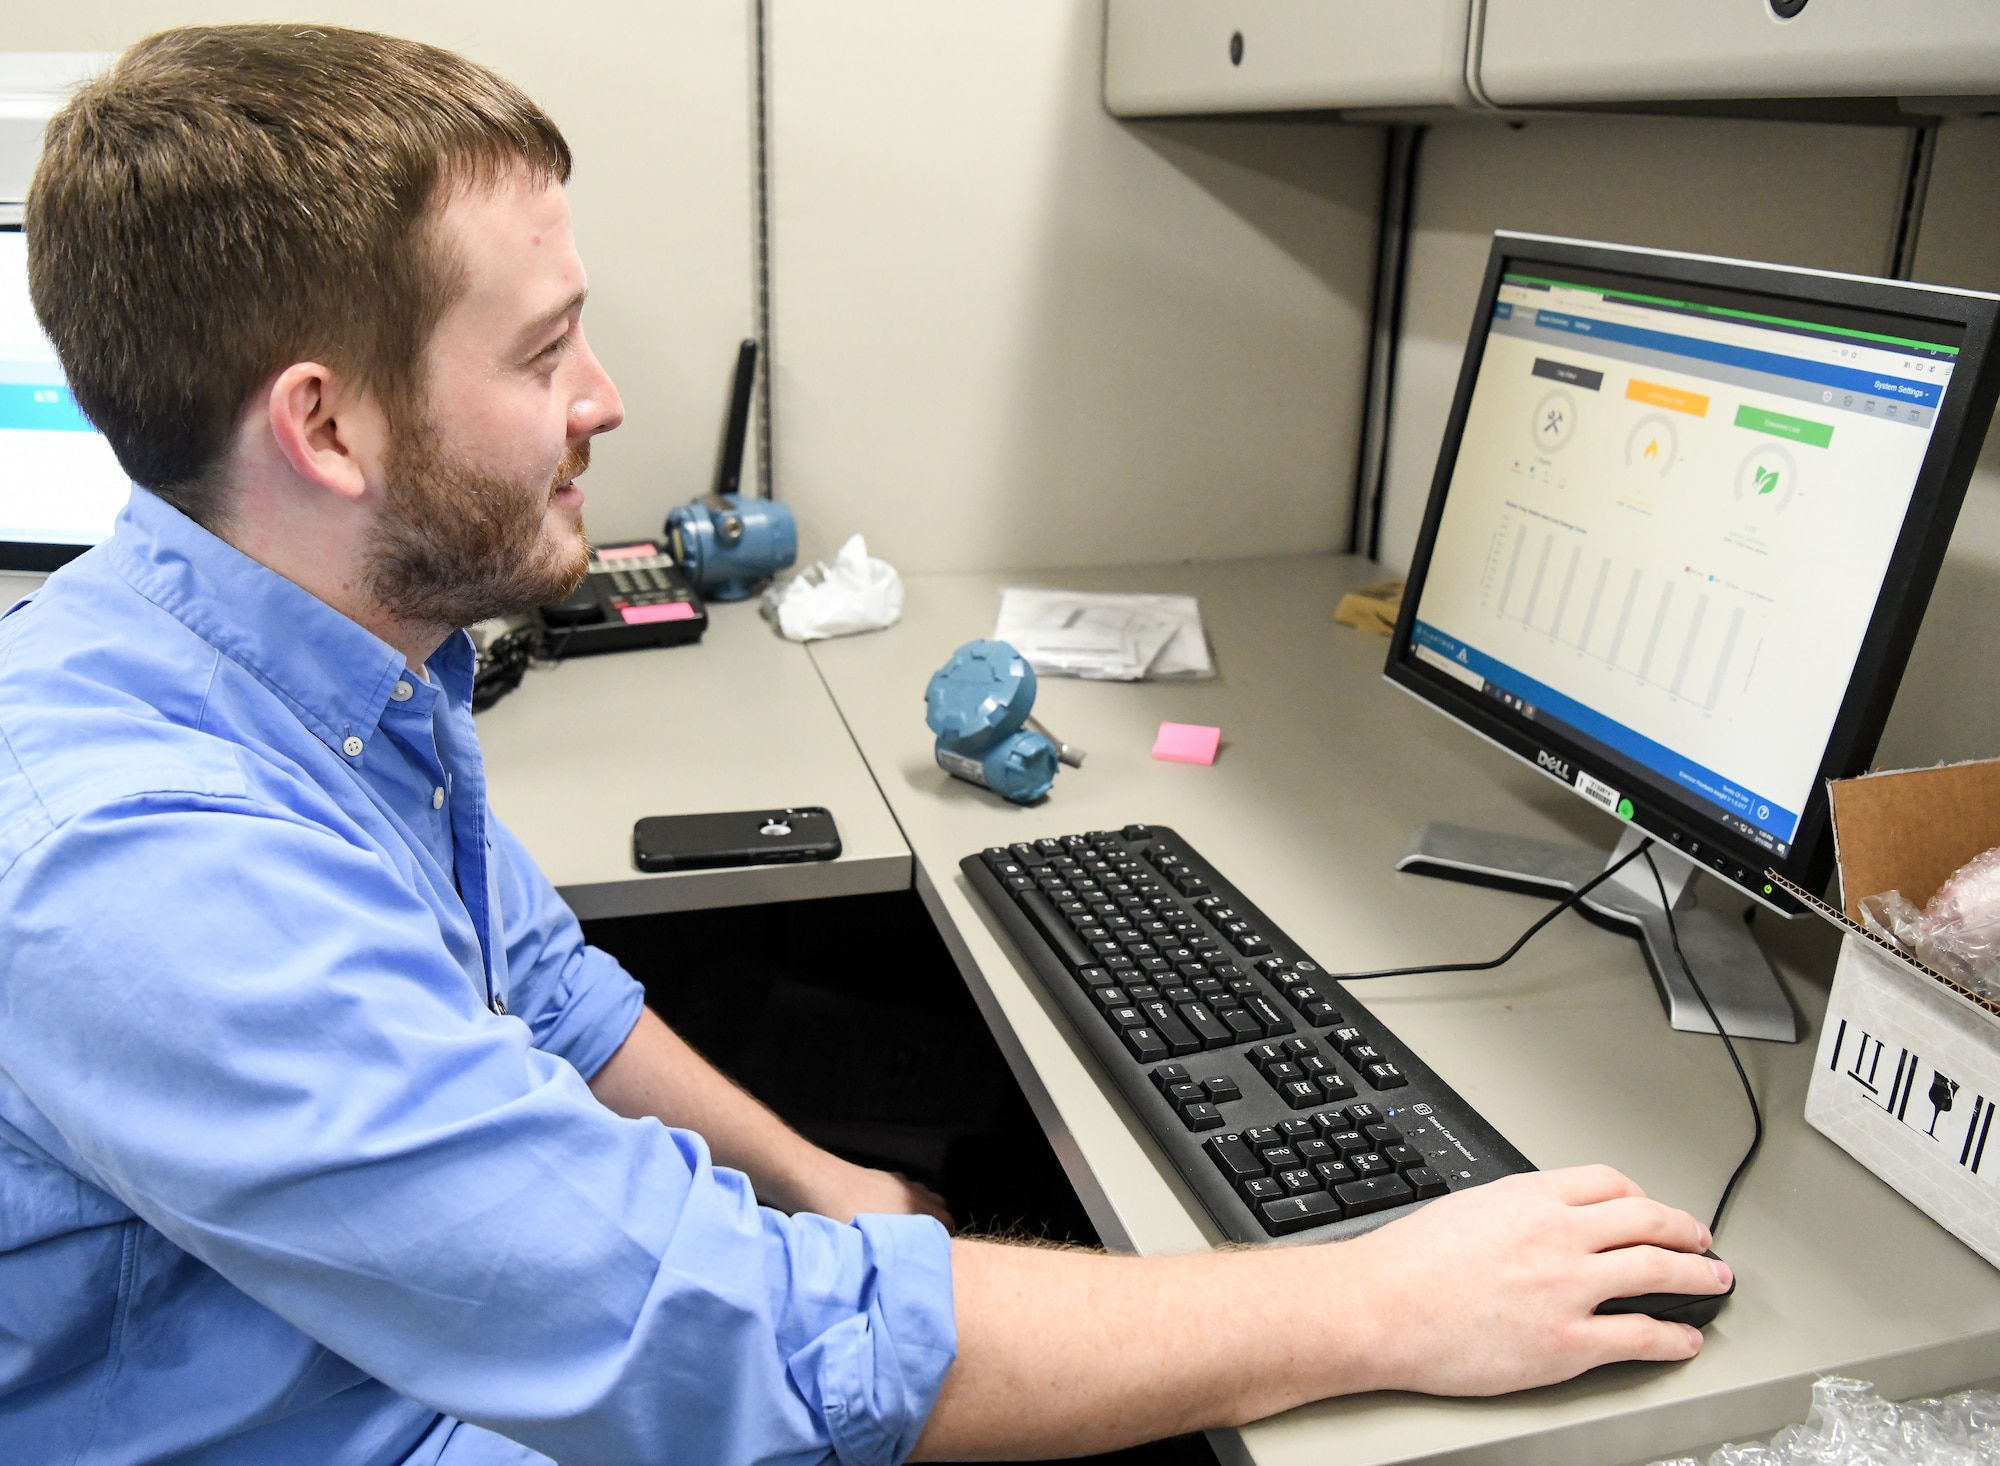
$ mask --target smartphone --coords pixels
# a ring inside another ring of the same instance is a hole
[[[649,817],[638,820],[633,833],[633,859],[639,871],[657,872],[835,859],[843,849],[832,815],[823,806],[784,809]]]

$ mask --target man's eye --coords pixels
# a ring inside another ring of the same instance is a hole
[[[567,351],[571,336],[566,332],[537,353],[534,361],[552,363]]]

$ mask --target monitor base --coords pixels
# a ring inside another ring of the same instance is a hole
[[[1794,1010],[1763,954],[1744,923],[1692,904],[1695,865],[1670,847],[1655,842],[1651,853],[1672,906],[1681,948],[1727,1033],[1732,1036],[1795,1043],[1800,1035]],[[1605,870],[1605,856],[1586,847],[1547,842],[1441,824],[1421,826],[1395,867],[1401,871],[1556,898],[1568,895]],[[1712,1034],[1715,1028],[1681,969],[1650,869],[1643,858],[1626,867],[1580,903],[1588,919],[1637,937],[1673,1029]],[[1610,859],[1614,862],[1631,852],[1645,835],[1628,826]]]

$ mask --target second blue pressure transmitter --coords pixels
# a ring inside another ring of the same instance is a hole
[[[940,767],[954,776],[989,789],[1014,803],[1029,804],[1049,792],[1061,761],[1081,766],[1083,753],[1052,738],[1030,716],[1037,689],[1036,675],[1027,660],[1005,641],[978,640],[962,645],[930,680],[925,693],[927,726],[936,734],[935,757]]]

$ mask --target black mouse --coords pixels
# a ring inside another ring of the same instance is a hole
[[[1734,1293],[1736,1281],[1732,1271],[1730,1287],[1722,1293],[1710,1295],[1671,1293],[1655,1293],[1607,1299],[1594,1310],[1599,1314],[1620,1314],[1643,1313],[1664,1321],[1679,1323],[1701,1328],[1713,1321],[1725,1303]],[[1713,1260],[1721,1260],[1711,1251],[1703,1254]]]

